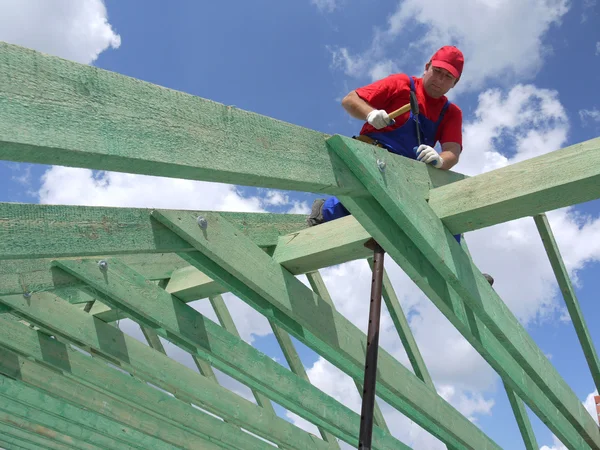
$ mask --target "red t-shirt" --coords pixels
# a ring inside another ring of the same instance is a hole
[[[389,113],[394,111],[410,102],[410,80],[408,75],[402,74],[394,74],[366,86],[356,89],[358,95],[376,109],[382,109]],[[455,142],[462,146],[462,110],[452,102],[448,108],[436,132],[436,140],[442,144],[448,142]],[[436,123],[440,113],[447,100],[445,96],[433,98],[424,91],[422,78],[413,77],[419,108],[419,113]],[[403,125],[410,116],[410,111],[395,118],[395,124],[379,130],[366,123],[362,127],[360,134],[391,131]]]

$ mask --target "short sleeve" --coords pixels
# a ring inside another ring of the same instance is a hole
[[[454,142],[460,145],[462,151],[462,111],[458,106],[451,104],[446,113],[440,127],[439,141],[441,145],[448,142]]]
[[[409,83],[407,75],[394,74],[357,89],[355,90],[359,97],[367,102],[376,109],[385,109],[389,106],[389,102],[401,91],[406,89]]]

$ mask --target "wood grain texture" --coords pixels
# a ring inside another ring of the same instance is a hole
[[[23,204],[0,203],[0,259],[55,258],[77,254],[90,256],[106,254],[149,253],[165,253],[193,251],[189,246],[159,223],[151,219],[149,209],[63,206]],[[232,213],[222,212],[223,216],[231,219],[241,233],[250,236],[257,245],[266,247],[277,244],[278,237],[306,227],[305,217],[300,215],[257,213]],[[205,215],[206,211],[194,211],[196,217]]]
[[[18,353],[33,357],[36,361],[47,364],[70,375],[78,382],[72,384],[77,387],[79,383],[91,386],[110,396],[129,405],[131,414],[143,417],[151,417],[160,428],[171,427],[185,435],[192,433],[197,436],[200,443],[206,440],[220,446],[235,448],[259,449],[268,450],[271,446],[231,425],[209,415],[156,389],[130,376],[113,369],[106,364],[93,358],[88,357],[72,349],[68,346],[46,335],[27,328],[17,322],[11,322],[0,319],[0,344]]]
[[[56,261],[57,266],[80,278],[103,294],[106,302],[125,311],[139,323],[153,328],[176,345],[210,362],[212,366],[267,396],[282,406],[330,432],[348,443],[355,443],[358,437],[359,416],[352,411],[243,341],[200,314],[191,307],[149,282],[115,259],[109,259],[107,272],[103,273],[90,261]],[[408,448],[389,434],[379,430],[375,434],[373,448],[387,449]]]
[[[469,231],[520,218],[600,198],[600,167],[598,163],[600,152],[600,138],[596,138],[498,169],[433,189],[430,193],[429,203],[431,207],[453,234]]]
[[[146,434],[141,433],[134,428],[120,423],[115,419],[110,419],[101,414],[111,408],[112,402],[97,408],[91,390],[88,406],[80,407],[86,392],[74,392],[71,381],[71,394],[67,394],[65,400],[54,397],[62,394],[60,383],[70,384],[65,378],[60,375],[4,349],[0,348],[0,371],[5,376],[0,376],[0,410],[13,415],[102,448],[117,449],[175,449],[176,447]],[[76,396],[80,400],[74,404],[70,403]],[[46,385],[40,377],[47,376]],[[46,389],[55,391],[50,396]],[[54,384],[58,380],[59,385]]]
[[[362,379],[364,368],[364,349],[366,345],[366,336],[352,324],[278,263],[248,239],[236,233],[235,228],[220,216],[214,215],[208,216],[209,228],[200,231],[193,224],[193,216],[161,210],[152,214],[194,245],[202,253],[192,253],[185,255],[191,263],[225,286],[268,318],[277,322],[280,326],[355,379]],[[466,446],[482,449],[499,448],[476,427],[431,390],[386,352],[381,351],[379,364],[381,380],[378,384],[378,395],[435,435],[457,447]],[[238,258],[230,258],[234,253]]]
[[[383,149],[372,146],[368,149],[355,145],[354,140],[336,136],[328,140],[330,144],[367,188],[393,221],[402,229],[403,233],[450,286],[454,289],[464,302],[526,371],[531,378],[585,439],[587,443],[595,448],[600,448],[600,434],[597,427],[573,391],[562,378],[533,340],[492,288],[435,213],[410,185],[402,181],[403,168],[399,165],[389,164],[383,174],[377,169],[376,159],[383,157]],[[375,234],[380,226],[372,222],[372,226],[368,226],[359,218],[364,227],[379,241]],[[401,259],[393,256],[400,265]],[[354,214],[352,207],[345,206]]]
[[[6,43],[0,43],[0,159],[15,161],[89,168],[161,176],[333,194],[367,195],[365,191],[335,154],[329,152],[325,143],[328,135],[253,113],[86,65],[79,64]],[[403,158],[412,169],[415,183],[421,185],[424,196],[431,186],[462,178],[461,174],[435,173],[431,181],[426,165]]]
[[[78,309],[50,293],[35,293],[28,301],[21,295],[1,296],[0,301],[11,306],[16,313],[49,330],[55,335],[75,343],[80,347],[88,348],[111,363],[122,367],[137,377],[172,393],[176,393],[178,397],[196,405],[256,434],[276,443],[295,449],[302,450],[312,448],[322,450],[328,449],[328,445],[321,445],[321,440],[299,429],[283,419],[263,413],[262,408],[235,394],[177,362],[145,345],[116,328]]]

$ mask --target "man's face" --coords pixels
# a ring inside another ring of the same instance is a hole
[[[424,87],[426,91],[431,97],[438,98],[446,94],[455,84],[457,79],[445,69],[434,67],[430,64],[428,64],[424,73],[423,80]]]

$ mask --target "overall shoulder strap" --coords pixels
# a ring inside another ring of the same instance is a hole
[[[410,87],[411,91],[416,92],[414,81],[412,76],[409,76],[410,83]]]
[[[446,112],[451,104],[451,102],[447,100],[442,109],[439,116],[437,123],[438,126],[442,121]]]

